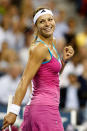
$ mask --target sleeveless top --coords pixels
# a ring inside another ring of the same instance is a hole
[[[48,61],[43,62],[40,67],[33,79],[32,81],[33,83],[33,88],[34,90],[32,96],[30,105],[51,105],[58,106],[59,108],[60,95],[59,80],[59,73],[61,69],[62,66],[59,55],[58,54],[58,59],[55,58],[52,54],[49,48],[48,48],[49,54],[50,52],[51,59]],[[42,40],[38,39],[37,39],[36,43],[39,42],[40,42],[48,47]],[[53,46],[56,52],[58,51],[56,49],[53,43]]]

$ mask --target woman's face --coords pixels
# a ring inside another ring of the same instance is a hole
[[[37,21],[36,27],[39,34],[43,36],[48,38],[48,37],[52,36],[55,28],[55,22],[53,16],[49,14],[45,14],[45,15],[39,17]]]

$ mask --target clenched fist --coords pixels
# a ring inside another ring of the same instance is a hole
[[[73,50],[72,46],[66,46],[63,51],[63,57],[64,61],[66,61],[70,59],[74,54],[74,48]]]

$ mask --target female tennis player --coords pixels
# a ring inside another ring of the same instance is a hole
[[[55,40],[53,36],[53,34],[55,27],[55,23],[52,11],[50,9],[44,8],[40,8],[35,11],[33,21],[34,21],[36,34],[35,39],[30,49],[28,62],[26,66],[23,74],[15,94],[13,103],[10,108],[10,112],[5,116],[2,129],[4,129],[8,126],[14,124],[15,121],[17,116],[18,115],[20,110],[20,106],[25,95],[29,84],[32,79],[33,83],[33,89],[34,87],[33,96],[30,105],[27,105],[25,109],[23,122],[21,126],[21,130],[24,131],[64,131],[59,111],[60,92],[59,83],[59,73],[62,69],[64,65],[64,62],[71,58],[73,56],[74,52],[73,48],[70,46],[64,48],[62,62],[60,57],[55,47]]]

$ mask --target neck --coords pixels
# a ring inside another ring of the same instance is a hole
[[[50,45],[52,45],[53,39],[53,35],[47,38],[46,38],[39,34],[38,37],[47,44]]]

